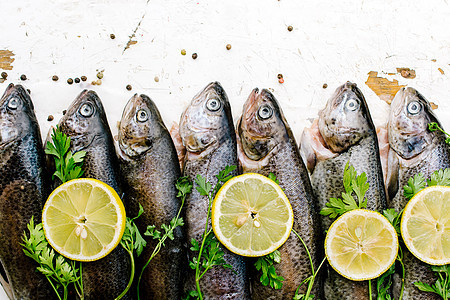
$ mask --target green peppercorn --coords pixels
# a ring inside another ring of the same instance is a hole
[[[181,50],[181,55],[184,55],[182,56],[186,55],[186,50],[184,49]]]

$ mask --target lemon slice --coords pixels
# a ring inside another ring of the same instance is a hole
[[[450,187],[444,186],[432,186],[422,190],[413,197],[405,207],[401,221],[401,233],[405,244],[412,254],[422,261],[432,265],[444,265],[450,263]]]
[[[291,205],[283,191],[275,182],[264,176],[254,173],[248,173],[235,177],[226,182],[217,193],[212,206],[212,227],[217,238],[224,246],[234,253],[244,256],[262,256],[271,253],[281,246],[289,237],[293,224],[293,213]]]
[[[124,205],[115,190],[99,180],[87,178],[82,178],[69,181],[61,185],[52,192],[44,206],[42,217],[43,227],[45,236],[51,246],[62,255],[73,260],[84,261],[92,261],[97,260],[107,255],[118,245],[124,232],[126,220]]]
[[[395,261],[398,250],[398,240],[397,233],[395,229],[386,218],[377,212],[363,209],[356,209],[342,215],[332,223],[327,233],[325,241],[325,254],[331,266],[341,275],[351,280],[359,281],[372,279],[378,277],[391,267]]]

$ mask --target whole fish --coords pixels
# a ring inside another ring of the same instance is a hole
[[[324,208],[331,197],[339,198],[345,190],[343,184],[343,177],[345,165],[349,162],[356,170],[358,174],[365,172],[370,186],[366,194],[367,208],[381,212],[386,206],[386,197],[376,131],[367,106],[364,96],[354,83],[348,82],[338,88],[328,101],[324,109],[319,112],[319,119],[315,121],[310,129],[305,129],[301,143],[301,152],[310,172],[313,190],[318,203],[318,211]],[[328,265],[324,285],[324,293],[325,299],[369,299],[368,285],[367,281],[361,282],[351,281],[341,276]],[[321,216],[322,231],[326,231],[333,221],[327,216]],[[373,288],[373,293],[376,298],[376,293]]]
[[[292,132],[275,97],[266,89],[261,91],[254,89],[244,105],[242,116],[237,124],[239,157],[240,165],[244,173],[249,172],[255,172],[268,176],[270,172],[274,173],[292,206],[294,214],[294,222],[293,229],[301,236],[309,250],[315,268],[319,267],[321,251],[318,244],[321,234],[311,186],[306,168],[301,158]],[[281,255],[281,262],[274,264],[277,275],[284,277],[282,289],[274,290],[269,286],[265,287],[259,281],[260,275],[252,265],[252,299],[292,299],[299,285],[312,274],[310,261],[306,250],[301,242],[293,232],[283,246],[279,248]],[[312,292],[316,298],[321,298],[320,279],[316,279]],[[307,287],[305,283],[299,291],[304,294]]]
[[[216,175],[227,166],[232,165],[237,166],[236,138],[232,121],[231,111],[227,96],[221,85],[217,82],[213,82],[193,98],[192,102],[182,114],[180,124],[180,135],[187,151],[185,158],[184,175],[189,177],[193,182],[198,174],[202,176],[214,186],[217,182]],[[232,266],[234,271],[220,267],[215,267],[209,270],[201,279],[200,286],[205,299],[249,299],[249,287],[244,258],[232,253],[222,246],[225,261]],[[195,239],[200,242],[205,228],[208,206],[208,198],[202,195],[194,188],[186,200],[186,218],[187,240]],[[191,269],[188,275],[186,289],[195,290],[195,272]],[[189,261],[199,254],[188,251]],[[232,175],[236,175],[235,171]]]
[[[1,280],[10,299],[56,299],[56,295],[44,275],[36,271],[38,264],[24,254],[22,244],[22,235],[26,231],[28,236],[27,225],[32,217],[35,224],[40,223],[43,205],[48,195],[43,173],[44,157],[41,136],[32,101],[26,90],[20,85],[10,84],[0,100],[0,247],[0,277],[7,276]]]
[[[404,197],[403,188],[407,183],[408,179],[418,173],[422,173],[427,179],[435,170],[450,167],[450,154],[449,147],[445,142],[445,135],[438,131],[432,132],[428,131],[428,123],[435,122],[441,126],[433,112],[430,104],[419,92],[409,87],[400,89],[391,104],[388,126],[388,132],[390,148],[388,159],[387,186],[389,198],[388,206],[395,208],[399,213],[409,201]],[[436,280],[429,266],[415,258],[408,250],[404,249],[404,256],[403,260],[406,272],[405,285],[403,299],[439,299],[438,295],[419,291],[412,283],[419,281],[430,284]],[[395,276],[394,285],[394,297],[398,299],[401,287],[401,281],[400,276]]]
[[[168,225],[173,218],[177,216],[181,203],[176,197],[177,191],[175,184],[181,174],[176,149],[155,104],[148,96],[135,94],[129,101],[124,109],[119,128],[119,156],[125,196],[129,208],[128,212],[130,216],[137,216],[140,203],[145,211],[135,221],[141,233],[145,232],[148,225],[155,225],[159,231],[162,224]],[[154,257],[144,272],[140,286],[140,299],[182,299],[182,280],[183,262],[185,258],[184,245],[184,233],[179,226],[174,231],[174,240],[166,240],[158,255]],[[137,261],[138,274],[150,257],[157,244],[157,240],[147,239],[148,243]]]
[[[94,91],[83,90],[72,103],[59,123],[59,129],[71,138],[71,152],[86,151],[83,167],[83,177],[94,178],[104,182],[113,188],[121,195],[119,180],[119,166],[113,140],[103,106],[99,97]],[[114,299],[127,287],[131,268],[128,254],[119,244],[110,254],[99,260],[83,264],[83,284],[85,299]],[[129,299],[128,295],[121,299]]]

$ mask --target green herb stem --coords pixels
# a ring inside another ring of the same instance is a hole
[[[369,296],[369,300],[372,300],[372,290],[371,285],[371,281],[369,278],[368,282]]]
[[[49,276],[46,276],[47,279],[51,285],[57,296],[59,300],[62,300],[57,290]]]
[[[206,239],[207,236],[211,233],[212,229],[208,230],[209,221],[211,206],[212,199],[211,195],[208,195],[209,202],[208,203],[207,219],[205,223],[205,228],[203,237],[200,249],[197,260],[196,273],[195,278],[197,290],[199,297],[200,300],[204,299],[203,298],[202,296],[200,287],[199,282],[201,278],[209,269],[208,267],[207,267],[200,277],[200,271],[199,267]]]

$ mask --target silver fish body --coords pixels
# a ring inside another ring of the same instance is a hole
[[[24,254],[21,239],[24,232],[28,234],[27,225],[32,217],[35,224],[40,223],[43,206],[47,195],[44,171],[44,155],[39,127],[30,96],[22,86],[10,84],[0,100],[0,262],[6,277],[1,280],[12,299],[56,299],[56,295],[44,275],[36,271],[38,264]],[[4,276],[3,271],[0,276]]]
[[[318,210],[322,210],[331,197],[339,198],[345,190],[343,184],[343,177],[345,166],[348,162],[355,168],[358,174],[365,172],[370,186],[366,194],[367,208],[371,210],[381,211],[386,208],[386,197],[376,132],[364,96],[354,83],[348,82],[338,88],[334,94],[328,101],[324,109],[319,112],[319,119],[313,125],[311,129],[305,129],[300,146],[302,155],[307,162],[311,175],[311,181],[315,196],[318,202]],[[328,265],[324,281],[324,299],[369,299],[368,285],[366,281],[362,282],[351,281],[341,276]],[[327,230],[333,221],[327,216],[321,216],[322,231]]]
[[[184,174],[194,181],[197,175],[201,175],[214,186],[218,180],[214,177],[228,165],[237,165],[236,138],[232,121],[230,105],[226,93],[217,81],[209,84],[206,88],[194,97],[191,103],[181,116],[180,127],[180,134],[187,151],[185,159]],[[220,267],[215,267],[206,273],[200,282],[201,289],[205,299],[249,299],[249,288],[245,262],[243,257],[233,254],[221,245],[225,254],[223,259],[232,266],[234,271]],[[205,228],[208,201],[207,197],[203,196],[194,188],[186,200],[186,220],[187,240],[195,239],[200,242]],[[195,290],[194,280],[195,276],[193,269],[188,271],[186,289]],[[198,254],[188,251],[188,256],[190,260]],[[233,175],[238,174],[234,171]]]
[[[135,94],[129,101],[124,109],[119,128],[119,157],[124,191],[128,206],[128,213],[132,218],[139,213],[139,204],[143,205],[144,213],[135,221],[141,233],[145,232],[148,225],[154,225],[160,230],[162,224],[168,225],[177,214],[181,204],[181,200],[176,198],[177,192],[175,184],[181,174],[176,150],[170,136],[155,104],[148,96]],[[140,299],[182,299],[182,277],[185,255],[184,247],[185,239],[183,228],[177,227],[174,231],[174,240],[166,239],[165,244],[144,271],[140,285]],[[158,241],[147,238],[147,244],[142,253],[137,259],[137,275],[150,257]]]
[[[71,138],[71,152],[86,151],[83,167],[84,172],[83,177],[94,178],[104,182],[113,188],[121,195],[119,180],[119,167],[113,139],[101,101],[97,94],[93,91],[84,90],[72,103],[59,123],[59,129]],[[99,260],[83,264],[83,283],[85,299],[114,299],[126,288],[130,274],[130,261],[127,253],[119,244],[110,254]],[[131,299],[128,294],[123,299]]]
[[[260,92],[255,88],[244,105],[243,114],[237,124],[240,166],[243,172],[255,172],[268,176],[271,172],[275,174],[292,206],[294,214],[294,222],[293,229],[301,236],[308,248],[315,268],[319,266],[322,253],[319,243],[321,234],[317,212],[307,170],[301,158],[292,132],[275,97],[267,89]],[[259,281],[260,275],[253,266],[249,267],[253,270],[251,275],[252,289],[252,299],[292,299],[299,285],[312,274],[310,261],[303,245],[296,235],[292,232],[286,243],[279,248],[281,255],[281,262],[275,265],[277,275],[284,277],[282,289],[274,290],[269,286],[265,287]],[[320,280],[317,278],[313,287],[312,294],[317,298],[321,298]],[[305,283],[300,290],[300,294],[307,292]]]
[[[445,142],[445,135],[439,131],[433,132],[428,131],[428,123],[433,122],[440,124],[433,112],[430,103],[415,89],[408,87],[400,90],[392,101],[388,124],[389,143],[390,147],[388,159],[387,186],[389,198],[388,206],[394,208],[397,212],[402,211],[408,201],[403,193],[403,188],[407,183],[408,179],[420,172],[427,178],[436,170],[450,167],[450,152],[449,147]],[[420,291],[412,284],[419,281],[431,284],[436,280],[429,266],[415,258],[408,250],[404,248],[404,264],[406,272],[405,285],[403,299],[440,299],[437,295]],[[394,298],[399,298],[401,286],[401,280],[398,274],[394,281]]]

